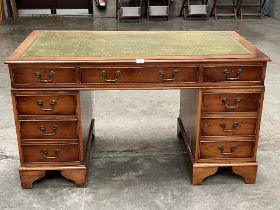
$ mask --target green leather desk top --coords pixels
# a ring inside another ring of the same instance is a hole
[[[185,56],[232,55],[250,55],[253,53],[243,45],[229,33],[225,32],[200,32],[196,31],[180,32],[126,32],[98,32],[76,31],[44,31],[38,35],[22,55],[22,57],[106,57],[135,56],[140,58],[147,56]]]

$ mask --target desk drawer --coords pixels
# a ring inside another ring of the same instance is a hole
[[[12,70],[12,83],[15,85],[26,85],[30,84],[35,85],[43,85],[58,84],[75,84],[76,82],[76,70],[74,67],[70,67],[48,68],[37,68],[33,67],[29,68],[18,68],[14,67]]]
[[[260,93],[209,93],[205,92],[207,93],[203,93],[203,112],[257,112],[259,108],[260,98]]]
[[[222,82],[226,81],[230,82],[247,81],[254,81],[258,82],[262,81],[262,66],[207,66],[205,67],[204,68],[203,77],[203,81],[206,82]]]
[[[77,139],[78,135],[77,120],[45,120],[33,120],[35,121],[23,120],[25,121],[20,121],[20,126],[21,138],[24,139]]]
[[[41,145],[31,145],[33,144],[22,145],[22,150],[23,160],[25,163],[32,162],[62,162],[79,161],[79,148],[78,144],[61,144]]]
[[[74,95],[15,95],[16,99],[17,109],[19,115],[75,115],[76,113],[76,95],[72,94]]]
[[[237,136],[244,135],[255,135],[256,129],[256,125],[257,121],[256,118],[203,118],[202,121],[202,130],[201,135],[204,136],[232,136],[239,135]]]
[[[183,82],[197,82],[198,72],[198,67],[138,67],[129,67],[131,68],[123,67],[104,67],[100,68],[81,68],[81,81],[83,84],[102,83],[162,83]]]
[[[252,158],[253,156],[254,146],[254,142],[246,141],[239,142],[237,141],[232,141],[230,142],[226,141],[224,142],[201,142],[200,145],[200,159],[206,159],[227,158]]]

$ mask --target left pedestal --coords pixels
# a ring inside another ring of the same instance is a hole
[[[91,96],[90,92],[68,91],[12,91],[12,95],[17,133],[19,150],[21,165],[19,171],[22,188],[32,188],[32,183],[46,176],[46,171],[53,170],[59,170],[62,176],[73,181],[78,187],[82,187],[86,186],[87,180],[87,166],[91,147],[91,143],[94,138],[94,122],[91,118],[92,109]]]

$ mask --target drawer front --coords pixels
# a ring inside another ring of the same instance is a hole
[[[81,82],[85,84],[98,83],[161,83],[184,82],[197,82],[198,72],[198,67],[162,67],[164,68],[157,67],[153,68],[145,67],[133,67],[129,68],[117,67],[112,68],[108,67],[102,68],[81,68],[82,73],[81,74]]]
[[[38,120],[34,121],[20,121],[20,126],[21,138],[24,139],[78,139],[77,121],[71,121],[51,120],[47,121],[47,120]]]
[[[260,98],[260,93],[203,93],[203,112],[257,112],[259,108]]]
[[[209,66],[204,68],[203,77],[203,81],[208,82],[223,82],[227,81],[228,82],[249,81],[254,81],[258,82],[262,81],[262,66]]]
[[[76,82],[76,69],[71,67],[64,67],[66,68],[60,67],[62,68],[14,68],[12,71],[12,78],[13,84],[18,85],[26,85],[30,84],[37,85],[41,85],[60,84],[75,84]]]
[[[203,118],[202,121],[202,128],[201,135],[204,136],[232,136],[237,135],[241,136],[242,135],[255,135],[257,119],[255,118]]]
[[[230,158],[252,158],[253,156],[254,146],[254,142],[240,142],[234,141],[230,142],[226,141],[228,142],[201,142],[200,145],[200,159]]]
[[[60,144],[62,145],[56,144],[52,144],[54,145],[22,145],[22,148],[23,162],[27,163],[30,162],[64,162],[75,161],[79,161],[79,149],[78,144]]]
[[[76,113],[76,95],[55,95],[51,96],[41,95],[35,95],[25,96],[17,95],[16,98],[17,110],[19,115],[75,115]]]

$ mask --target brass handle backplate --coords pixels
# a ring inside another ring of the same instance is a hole
[[[42,79],[42,73],[38,71],[35,71],[34,74],[35,77],[39,82],[44,83],[48,83],[52,82],[56,75],[55,71],[50,71],[48,74],[48,78],[50,79]]]
[[[226,106],[226,107],[230,109],[234,109],[238,107],[241,101],[241,98],[236,98],[235,100],[235,104],[230,104],[228,99],[227,98],[223,98],[222,101]]]
[[[103,77],[106,82],[116,82],[121,75],[121,71],[116,71],[114,77],[114,79],[108,79],[108,75],[107,71],[101,71],[100,75]]]
[[[232,124],[232,129],[225,129],[227,128],[227,124],[225,123],[221,123],[220,126],[223,130],[225,132],[235,132],[239,126],[239,123],[236,122]]]
[[[218,147],[218,151],[219,149],[221,153],[223,155],[231,155],[236,151],[237,147],[236,145],[232,145],[230,149],[230,152],[224,152],[225,149],[224,146],[222,146]]]
[[[39,128],[41,132],[42,135],[45,136],[51,136],[55,135],[57,131],[59,128],[59,126],[55,125],[52,127],[52,131],[54,132],[50,133],[46,133],[46,129],[47,130],[45,126],[40,126]]]
[[[165,78],[165,73],[162,69],[159,73],[162,80],[167,82],[174,81],[176,77],[177,73],[178,75],[178,70],[173,70],[172,73],[172,78]]]
[[[230,77],[230,71],[228,69],[224,69],[224,71],[223,71],[225,76],[227,80],[232,81],[239,80],[240,76],[240,74],[244,71],[242,69],[238,69],[236,72],[236,76],[234,77]]]
[[[46,149],[42,149],[41,152],[42,153],[44,154],[44,158],[49,159],[54,159],[58,158],[61,152],[60,149],[56,149],[54,153],[54,156],[48,156],[48,150]]]
[[[42,100],[38,100],[37,103],[37,104],[40,108],[41,110],[46,111],[50,111],[54,110],[55,107],[57,103],[55,100],[52,100],[49,105],[51,107],[49,108],[44,108],[44,102]]]

